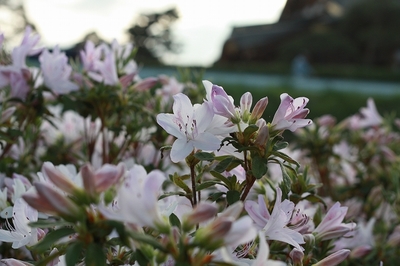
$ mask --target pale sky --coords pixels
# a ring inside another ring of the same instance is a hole
[[[59,44],[62,48],[66,48],[82,40],[87,33],[96,31],[101,38],[110,41],[114,38],[123,43],[127,38],[126,30],[133,24],[138,14],[143,13],[148,13],[155,10],[162,11],[176,6],[181,18],[174,24],[173,31],[176,40],[182,44],[182,52],[177,56],[168,58],[169,63],[185,65],[201,65],[206,66],[210,65],[219,58],[224,41],[229,37],[233,26],[272,23],[278,19],[286,0],[248,0],[244,1],[230,0],[203,0],[199,1],[189,0],[63,0],[25,0],[25,6],[28,17],[32,20],[41,35],[42,43],[50,47]]]

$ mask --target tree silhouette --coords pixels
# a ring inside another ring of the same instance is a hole
[[[138,50],[136,57],[138,61],[149,63],[159,63],[162,56],[166,53],[178,53],[179,51],[180,45],[173,41],[171,30],[172,25],[179,17],[177,10],[174,8],[159,13],[141,14],[134,25],[128,29],[130,39]]]
[[[24,1],[20,0],[0,0],[0,8],[1,12],[0,21],[0,27],[1,31],[5,33],[8,39],[18,38],[24,31],[27,25],[29,25],[35,30],[34,26],[29,20],[26,15],[24,5]]]

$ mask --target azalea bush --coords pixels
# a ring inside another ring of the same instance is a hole
[[[1,111],[0,116],[0,168],[2,183],[0,194],[0,253],[4,265],[285,265],[392,264],[399,255],[400,231],[399,220],[399,120],[380,117],[372,100],[357,114],[339,123],[328,115],[313,122],[308,118],[307,97],[293,98],[284,92],[279,99],[262,98],[253,104],[251,92],[246,92],[238,99],[233,99],[222,87],[187,73],[179,78],[163,75],[142,79],[135,58],[135,48],[130,45],[123,46],[115,42],[96,46],[88,41],[77,60],[71,62],[57,46],[50,51],[39,47],[39,37],[27,28],[22,42],[9,53],[1,51],[0,66]],[[262,118],[269,100],[281,101],[271,121]],[[29,55],[38,55],[40,68],[28,67],[25,62]],[[290,144],[283,138],[284,132],[294,132],[296,139]],[[5,38],[0,34],[0,47]]]

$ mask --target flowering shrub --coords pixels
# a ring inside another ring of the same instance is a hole
[[[398,134],[377,112],[372,100],[356,115],[337,125],[332,117],[322,117],[314,123],[308,118],[307,97],[294,98],[285,93],[281,95],[281,102],[271,122],[264,120],[263,115],[269,100],[266,96],[253,105],[252,93],[246,92],[237,103],[223,88],[206,80],[180,81],[164,75],[143,79],[134,58],[135,51],[132,46],[122,46],[115,42],[96,46],[88,40],[77,64],[69,64],[66,55],[56,47],[51,51],[37,47],[39,38],[27,27],[22,43],[8,55],[2,50],[0,61],[1,114],[0,119],[0,169],[3,183],[0,192],[1,242],[0,250],[3,265],[312,265],[336,265],[340,263],[367,263],[377,265],[381,262],[394,263],[399,253],[400,231],[399,221]],[[25,62],[26,56],[39,54],[40,68],[28,67]],[[298,140],[289,145],[282,136],[286,130],[296,132]],[[0,35],[0,47],[5,36]],[[397,132],[400,124],[396,119]]]

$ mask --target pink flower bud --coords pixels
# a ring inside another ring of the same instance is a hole
[[[149,77],[140,81],[135,84],[134,89],[138,91],[146,91],[150,89],[151,88],[156,85],[159,80],[158,78],[153,77]]]
[[[304,257],[304,253],[300,250],[299,250],[296,248],[295,248],[289,253],[289,257],[290,256],[292,260],[294,265],[302,265],[302,261]]]
[[[67,220],[71,220],[71,218],[75,220],[80,216],[80,210],[78,206],[71,200],[68,197],[61,194],[47,184],[41,183],[35,183],[34,185],[37,191],[37,194],[25,194],[21,197],[32,207],[39,211],[54,214],[59,215]]]
[[[250,113],[253,99],[252,94],[249,92],[245,92],[241,97],[240,102],[240,106],[241,110],[242,120],[246,122],[249,118]]]
[[[59,188],[66,192],[70,194],[74,194],[72,193],[77,190],[77,188],[68,177],[67,177],[58,169],[51,163],[49,162],[45,162],[42,167],[42,171],[43,175],[47,177],[51,182]]]
[[[116,184],[125,173],[126,171],[124,164],[121,163],[116,166],[109,164],[104,164],[101,168],[94,172],[91,166],[87,164],[81,168],[81,173],[84,184],[85,190],[86,188],[90,195],[95,195],[95,193],[99,193],[104,191],[113,185]]]
[[[322,260],[312,266],[333,266],[337,265],[343,261],[349,256],[350,252],[350,250],[346,249],[342,249],[328,256]]]
[[[268,97],[263,97],[265,98],[260,99],[256,104],[252,111],[250,118],[250,123],[254,123],[259,119],[260,119],[263,114],[265,110],[267,105],[268,105]]]
[[[352,250],[350,254],[350,258],[357,259],[357,258],[361,258],[367,255],[371,252],[373,248],[369,245],[364,245],[357,247]]]
[[[9,120],[13,114],[15,112],[16,108],[15,106],[11,107],[10,107],[2,111],[0,121],[0,123],[3,123]]]
[[[219,115],[229,118],[232,118],[236,116],[235,108],[233,103],[233,99],[227,95],[227,94],[222,87],[213,84],[211,92],[211,97],[213,104],[214,108],[214,112]]]
[[[96,188],[95,181],[94,172],[91,165],[89,164],[84,164],[86,165],[82,166],[80,170],[83,182],[83,183],[86,193],[92,196],[96,195],[95,194]]]
[[[231,218],[226,217],[222,217],[219,219],[217,219],[213,222],[211,227],[208,227],[209,231],[208,232],[210,237],[212,237],[212,239],[219,239],[225,237],[230,230],[232,226],[233,222]]]
[[[193,226],[200,223],[204,222],[212,218],[217,214],[218,210],[218,208],[213,204],[206,202],[200,202],[195,208],[189,215],[186,220],[189,226]]]
[[[269,138],[269,130],[268,126],[263,126],[265,127],[260,128],[258,132],[258,134],[256,138],[255,143],[257,146],[264,147],[266,144]]]
[[[19,260],[13,259],[3,259],[1,260],[2,264],[2,265],[9,266],[26,266],[33,265]]]
[[[96,192],[101,192],[106,190],[113,185],[114,185],[125,175],[126,171],[125,165],[123,163],[119,163],[117,166],[109,164],[105,164],[99,169],[95,172],[95,176]]]
[[[127,88],[132,82],[134,77],[136,73],[129,73],[131,74],[127,74],[119,78],[120,83],[123,89]]]

